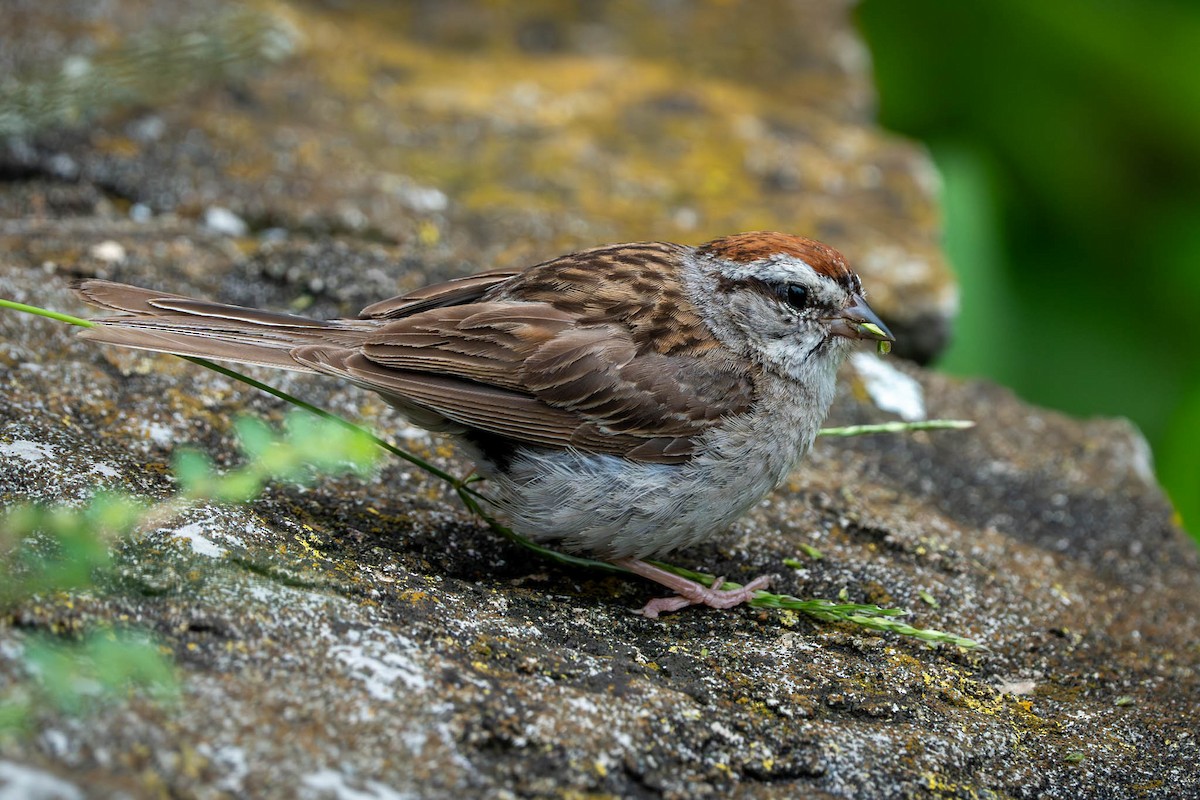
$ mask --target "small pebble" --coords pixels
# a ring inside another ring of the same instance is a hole
[[[126,250],[121,244],[113,240],[107,240],[91,246],[90,255],[94,258],[109,264],[118,263],[123,262],[126,258]]]
[[[204,218],[204,226],[216,233],[232,237],[241,237],[246,235],[248,231],[248,224],[235,213],[223,207],[213,206],[206,210]]]

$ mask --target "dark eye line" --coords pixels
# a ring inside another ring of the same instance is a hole
[[[777,298],[786,305],[795,310],[800,311],[806,309],[812,304],[813,294],[809,288],[801,284],[786,282],[773,283],[772,287]]]

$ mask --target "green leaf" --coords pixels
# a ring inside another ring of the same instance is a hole
[[[25,661],[34,675],[41,692],[50,704],[69,713],[79,714],[92,704],[117,699],[130,687],[149,690],[161,699],[176,694],[178,687],[173,666],[146,637],[122,631],[102,630],[90,634],[83,642],[66,642],[46,637],[35,637],[28,642],[25,649]]]
[[[170,660],[164,657],[155,643],[144,636],[135,633],[102,631],[94,634],[87,639],[79,654],[82,662],[93,670],[98,681],[107,691],[116,692],[130,685],[148,688],[160,694],[173,693],[177,687],[174,670]]]
[[[263,489],[264,481],[260,476],[248,471],[237,471],[217,478],[213,485],[209,498],[218,502],[236,504],[249,502],[259,496]]]
[[[86,519],[95,530],[107,532],[112,536],[123,535],[134,528],[144,511],[144,507],[125,494],[113,492],[101,492],[94,496],[85,510]]]
[[[815,561],[822,560],[824,557],[822,552],[815,547],[812,546],[805,543],[799,543],[798,546],[801,551],[809,558]]]
[[[30,712],[30,704],[28,700],[22,699],[7,699],[0,699],[0,736],[18,732],[28,727]]]
[[[214,468],[212,462],[206,455],[195,450],[185,449],[177,452],[174,457],[173,470],[181,487],[183,494],[194,497],[203,497],[207,495],[214,478]]]
[[[267,450],[275,445],[277,437],[271,427],[261,420],[252,416],[243,416],[235,421],[234,426],[242,449],[251,460],[261,457]]]

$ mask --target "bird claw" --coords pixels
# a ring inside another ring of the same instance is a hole
[[[697,582],[674,587],[678,593],[675,596],[651,599],[638,613],[648,618],[656,618],[662,613],[668,613],[693,605],[702,605],[718,609],[728,609],[752,600],[756,591],[770,587],[771,575],[758,577],[742,587],[728,590],[717,588],[725,583],[724,577],[718,577],[709,587]]]

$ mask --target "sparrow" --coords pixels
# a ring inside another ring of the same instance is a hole
[[[492,487],[488,493],[514,530],[535,541],[611,562],[674,590],[675,596],[652,599],[640,612],[649,617],[695,604],[727,609],[748,600],[771,579],[765,575],[731,591],[702,585],[649,564],[646,560],[701,542],[724,530],[783,481],[807,453],[833,400],[838,367],[858,339],[892,342],[895,338],[866,302],[860,280],[837,250],[809,238],[777,232],[747,232],[692,246],[661,242],[613,244],[572,253],[520,270],[501,270],[457,278],[370,305],[356,318],[323,321],[202,300],[96,279],[83,280],[74,287],[84,302],[120,313],[98,319],[81,337],[112,345],[331,375],[378,393],[415,425],[454,438]]]

